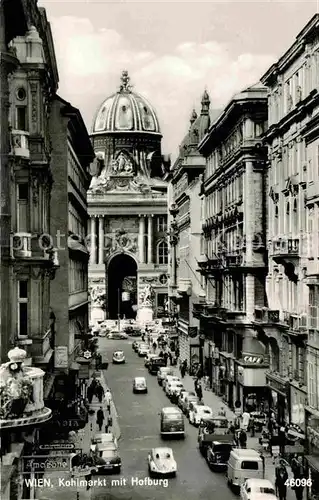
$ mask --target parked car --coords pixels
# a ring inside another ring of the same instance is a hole
[[[145,358],[144,365],[147,369],[149,365],[151,360],[153,359],[151,358],[156,358],[158,357],[157,354],[151,353],[149,352],[146,356]]]
[[[113,354],[112,360],[113,364],[124,364],[125,362],[125,356],[123,351],[119,350],[117,352],[116,350]]]
[[[166,448],[162,447],[160,448],[156,448],[152,449],[148,455],[148,464],[149,472],[150,476],[157,475],[170,475],[175,476],[177,471],[177,465],[173,455],[173,452],[171,448]]]
[[[123,332],[113,331],[106,335],[107,338],[110,339],[117,340],[121,340],[128,339],[129,338],[127,334]]]
[[[137,349],[138,355],[139,357],[143,357],[147,356],[147,355],[150,351],[150,347],[146,344],[140,344],[138,347],[138,351]]]
[[[226,470],[231,451],[233,448],[234,444],[232,435],[228,434],[221,435],[215,434],[216,435],[211,435],[212,441],[208,443],[206,451],[206,460],[208,464],[212,470]]]
[[[182,410],[184,414],[188,417],[189,413],[189,409],[190,403],[194,403],[194,402],[198,403],[199,402],[199,398],[195,395],[188,395],[184,400]]]
[[[274,485],[269,480],[265,479],[259,479],[251,478],[253,479],[248,479],[243,483],[241,487],[240,494],[241,500],[276,500],[276,494]]]
[[[146,393],[148,392],[146,380],[144,377],[135,377],[133,383],[133,393]]]
[[[91,452],[95,452],[96,448],[96,445],[100,443],[111,443],[117,446],[117,440],[113,433],[97,433],[92,437],[91,441],[90,450]]]
[[[149,374],[156,375],[161,367],[166,367],[166,363],[164,358],[160,357],[157,356],[157,357],[151,359],[149,364],[148,367]]]
[[[143,342],[139,341],[134,341],[132,344],[132,349],[136,352],[137,352],[138,346]]]
[[[100,442],[102,443],[97,443],[94,451],[92,454],[93,464],[92,473],[98,474],[102,474],[106,472],[120,472],[121,468],[121,460],[118,448],[116,444],[111,442]]]
[[[177,393],[184,387],[181,381],[172,381],[168,383],[167,382],[165,389],[166,394],[170,399],[173,395],[173,394]]]
[[[195,396],[197,395],[193,392],[190,392],[185,390],[185,391],[182,390],[179,395],[177,402],[178,407],[182,410],[183,406],[183,403],[185,399],[188,395],[192,395]]]
[[[162,382],[162,387],[164,391],[165,392],[166,387],[167,383],[175,381],[178,382],[180,382],[180,378],[178,376],[174,375],[170,375],[166,374],[163,379]]]
[[[192,425],[199,426],[200,422],[206,419],[206,420],[212,418],[213,416],[213,411],[209,406],[197,404],[195,406],[194,404],[191,406],[193,407],[189,409],[189,421]]]
[[[171,367],[163,366],[158,369],[157,376],[157,380],[159,385],[161,386],[165,375],[173,375],[173,370]]]

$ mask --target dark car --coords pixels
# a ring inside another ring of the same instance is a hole
[[[142,343],[139,341],[134,341],[132,344],[132,348],[136,353],[137,351],[137,350],[139,343]]]
[[[228,428],[228,421],[226,417],[215,417],[210,419],[204,420],[200,423],[198,432],[198,436],[199,450],[205,457],[207,452],[207,448],[210,444],[214,440],[216,435],[226,435]]]
[[[97,444],[95,451],[93,455],[93,467],[92,472],[96,474],[102,474],[108,472],[120,472],[121,468],[121,458],[120,458],[117,446],[115,443],[102,442]]]
[[[206,460],[208,464],[212,470],[226,470],[231,451],[233,448],[233,438],[230,434],[226,435],[223,435],[215,435],[213,440],[208,444],[206,452]]]
[[[166,365],[164,358],[160,357],[155,357],[157,358],[151,358],[148,365],[148,369],[149,373],[153,375],[157,375],[158,372],[160,367],[165,367]]]

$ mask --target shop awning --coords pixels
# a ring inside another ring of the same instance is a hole
[[[318,473],[319,471],[319,457],[315,456],[307,455],[305,457],[310,467],[311,467],[317,471]]]

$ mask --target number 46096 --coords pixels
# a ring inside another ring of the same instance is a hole
[[[312,481],[309,477],[308,479],[304,478],[290,478],[285,481],[285,485],[289,487],[306,487],[304,486],[311,487],[312,485]]]

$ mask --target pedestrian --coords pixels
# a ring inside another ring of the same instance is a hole
[[[95,390],[95,394],[97,397],[100,403],[101,403],[104,395],[104,390],[102,386],[98,380]]]
[[[202,401],[203,397],[203,393],[201,384],[199,381],[197,388],[197,395],[200,402]]]
[[[240,446],[242,449],[246,449],[247,443],[247,435],[244,429],[241,429],[239,435],[239,442]]]
[[[287,489],[286,482],[288,479],[288,473],[283,460],[280,460],[279,465],[275,470],[275,481],[276,495],[278,495],[279,499],[280,500],[286,500],[287,493]]]
[[[286,438],[285,427],[282,425],[281,425],[278,432],[279,444],[280,455],[283,457],[285,454],[285,444]]]
[[[303,500],[303,494],[304,486],[301,485],[302,481],[305,477],[305,470],[302,462],[302,458],[300,455],[299,457],[295,459],[294,465],[292,467],[293,472],[295,481],[295,483],[298,483],[298,487],[296,484],[294,487],[295,494],[296,496],[296,500]]]
[[[262,452],[260,454],[262,460],[263,472],[263,480],[265,477],[265,458]]]
[[[87,398],[90,405],[92,402],[93,397],[94,393],[94,392],[91,385],[87,388]]]
[[[173,361],[172,363],[173,359],[172,353],[173,352],[169,351],[168,355],[170,362],[171,367],[173,365]]]
[[[104,415],[102,407],[100,407],[100,408],[97,412],[97,419],[96,421],[99,428],[100,433],[101,432],[104,419]]]
[[[226,413],[224,408],[222,407],[221,407],[218,413],[218,416],[226,417]]]
[[[242,420],[241,427],[246,431],[248,430],[250,419],[250,415],[247,410],[247,407],[242,415]]]
[[[255,437],[255,421],[253,416],[251,416],[249,426],[250,424],[251,437]]]
[[[169,357],[168,353],[166,351],[163,353],[163,357],[165,361],[165,366],[167,366],[168,361],[168,357]]]
[[[104,397],[106,405],[107,405],[107,410],[110,414],[111,408],[111,403],[112,397],[111,393],[109,389],[106,389],[105,397]]]
[[[176,358],[179,358],[179,354],[180,354],[178,346],[175,351]]]
[[[182,379],[185,377],[185,366],[182,362],[180,365],[180,371]]]
[[[153,351],[155,354],[157,346],[157,345],[155,341],[154,341],[152,347],[153,347]]]

